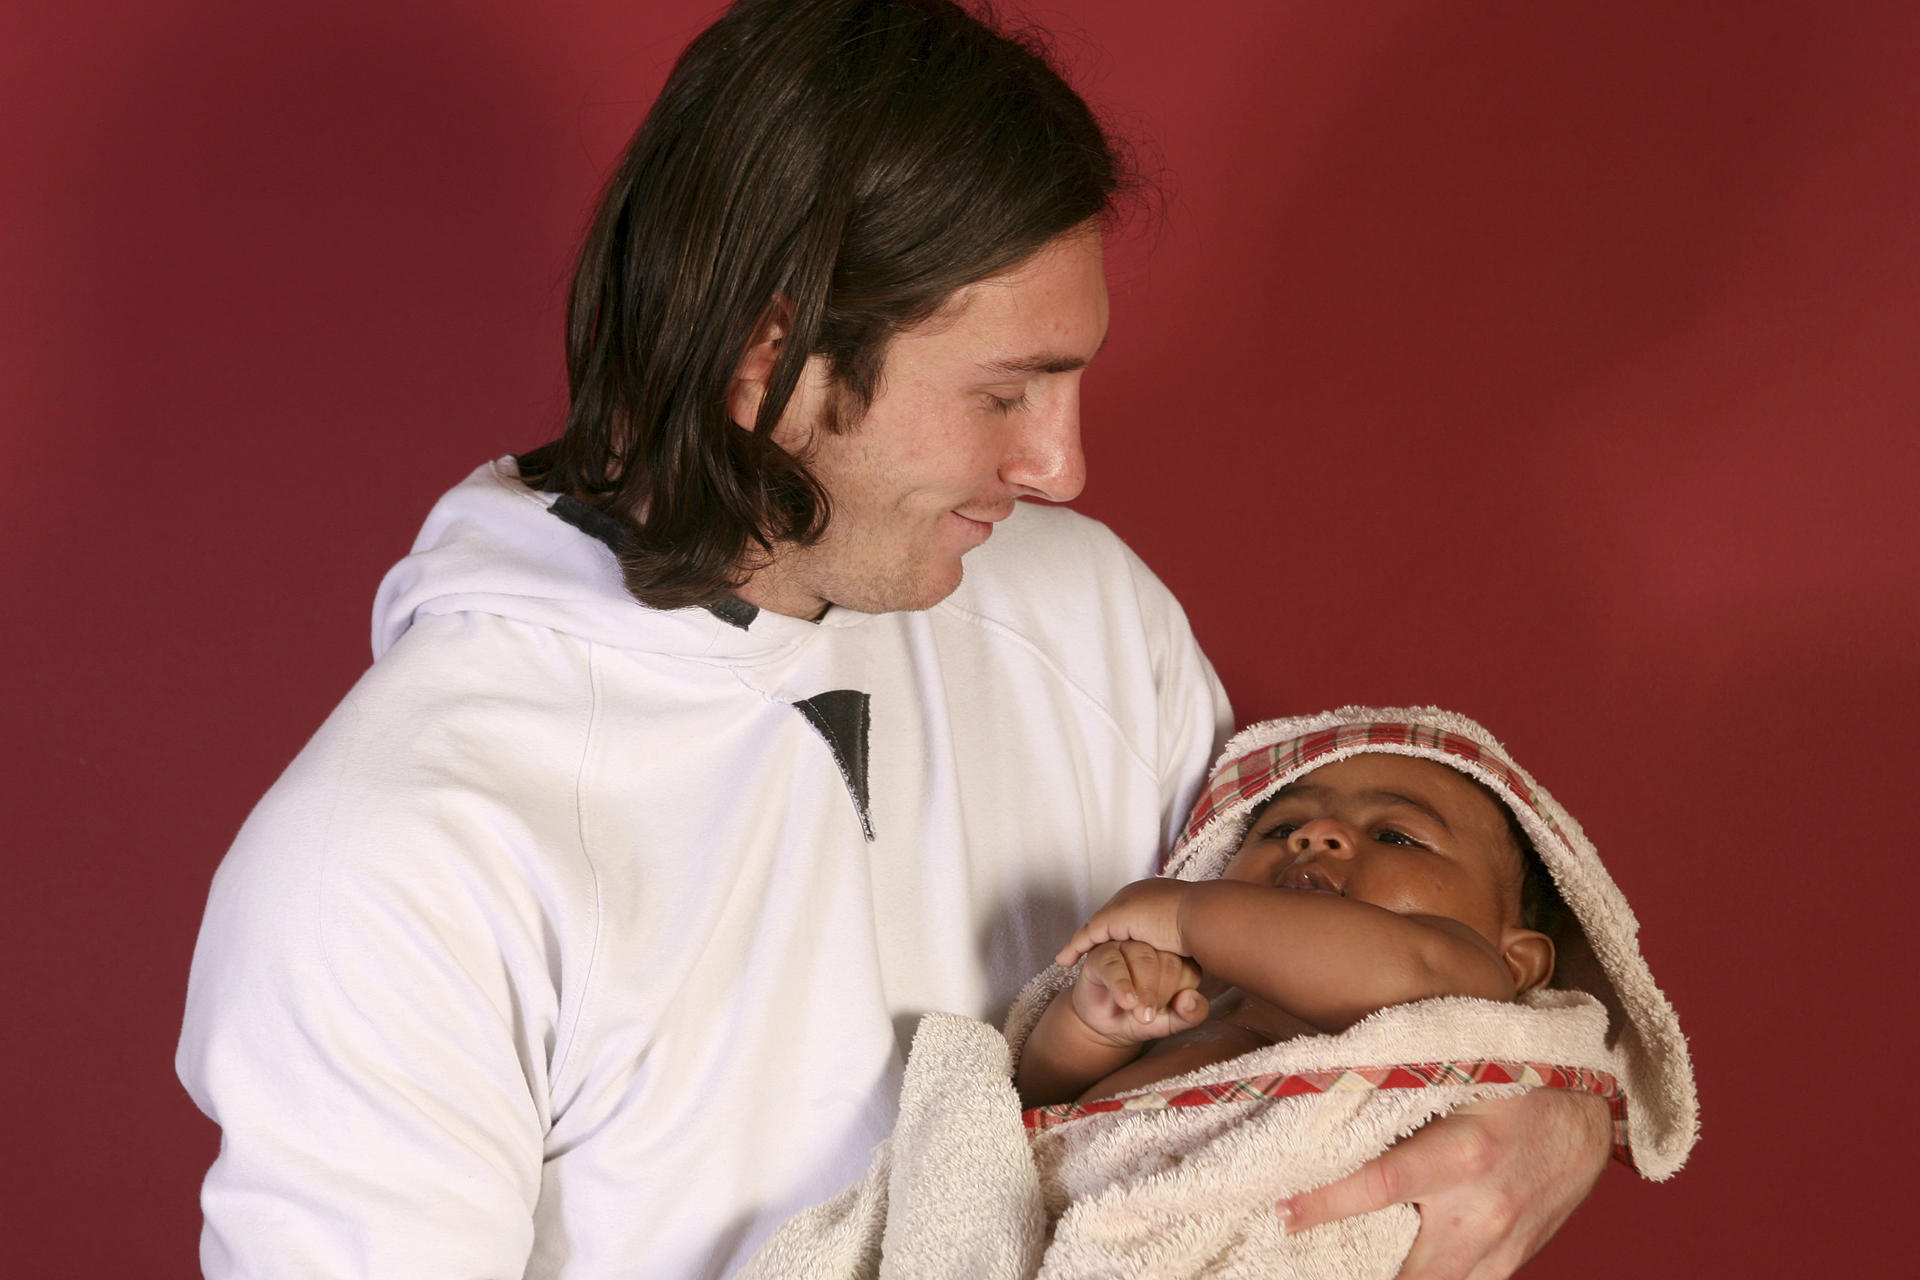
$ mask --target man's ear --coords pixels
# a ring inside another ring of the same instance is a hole
[[[1555,946],[1546,934],[1530,929],[1510,928],[1503,933],[1500,952],[1508,967],[1518,994],[1546,985],[1552,977],[1555,960]]]
[[[777,296],[762,317],[754,332],[729,384],[727,399],[729,415],[736,425],[749,430],[753,429],[792,324],[793,308],[790,300],[783,294]]]

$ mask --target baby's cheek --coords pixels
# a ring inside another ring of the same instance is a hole
[[[1456,896],[1442,880],[1422,870],[1407,869],[1390,877],[1371,876],[1362,878],[1357,886],[1352,878],[1347,885],[1347,895],[1401,914],[1451,914]]]
[[[1254,883],[1261,883],[1261,878],[1257,873],[1256,859],[1243,851],[1235,854],[1221,873],[1220,880]]]

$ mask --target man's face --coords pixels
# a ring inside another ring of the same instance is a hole
[[[1222,878],[1302,891],[1335,893],[1405,915],[1435,915],[1459,921],[1499,946],[1503,928],[1516,922],[1520,858],[1500,807],[1465,775],[1436,761],[1388,754],[1364,754],[1317,768],[1277,792],[1249,829]]]
[[[812,359],[773,439],[806,462],[829,496],[832,514],[823,538],[812,547],[782,546],[738,593],[748,601],[779,613],[813,618],[831,604],[871,613],[929,608],[950,594],[962,580],[961,556],[985,541],[1022,496],[1066,502],[1081,492],[1086,473],[1079,435],[1080,376],[1107,334],[1108,306],[1099,233],[1090,229],[1062,235],[1013,269],[958,290],[940,315],[892,340],[875,397],[863,419],[841,434],[820,428],[834,395],[823,358]]]

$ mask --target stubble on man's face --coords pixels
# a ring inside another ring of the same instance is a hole
[[[965,288],[935,320],[894,338],[871,403],[841,430],[830,429],[831,415],[850,415],[854,402],[830,378],[823,358],[811,359],[775,440],[804,460],[830,499],[827,530],[814,545],[781,545],[739,592],[753,604],[792,616],[817,617],[830,604],[869,613],[931,608],[952,593],[962,581],[961,557],[988,539],[1022,496],[1064,501],[1078,494],[1085,480],[1078,421],[1080,372],[1105,339],[1107,303],[1098,232],[1090,229],[1064,235],[1009,271]]]

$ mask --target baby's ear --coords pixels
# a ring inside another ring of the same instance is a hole
[[[1544,986],[1551,980],[1555,961],[1554,944],[1546,934],[1533,930],[1511,927],[1503,933],[1500,952],[1508,967],[1518,994]]]

